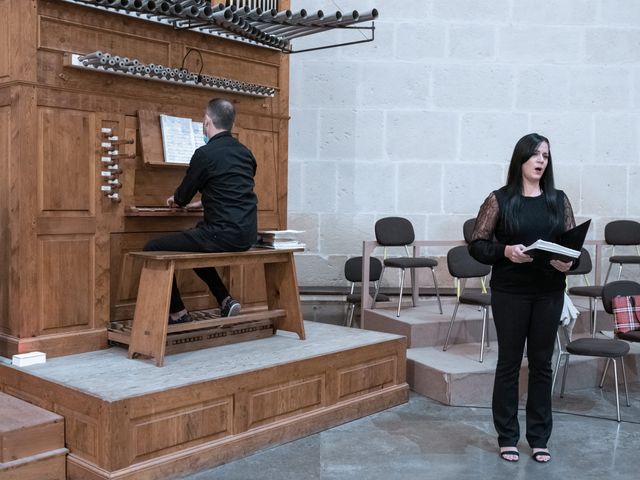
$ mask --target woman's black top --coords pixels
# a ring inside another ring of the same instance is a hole
[[[536,259],[532,262],[524,263],[514,263],[504,256],[505,246],[521,244],[527,246],[539,239],[556,242],[562,233],[576,225],[571,205],[563,191],[557,190],[557,200],[563,213],[564,222],[559,224],[553,221],[544,192],[536,197],[521,197],[520,211],[515,212],[518,219],[518,227],[508,232],[503,218],[504,206],[507,199],[506,186],[489,194],[481,207],[475,225],[469,249],[472,256],[480,262],[493,265],[490,285],[493,290],[511,293],[543,293],[565,289],[565,274],[557,270],[549,264],[549,260]]]

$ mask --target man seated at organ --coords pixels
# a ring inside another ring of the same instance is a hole
[[[152,251],[230,252],[247,250],[257,241],[257,198],[254,189],[257,164],[252,152],[230,134],[235,120],[235,109],[232,103],[224,99],[216,98],[208,103],[203,122],[205,144],[194,152],[184,178],[171,197],[166,200],[169,207],[203,207],[205,217],[192,229],[151,240],[145,245],[144,250]],[[222,316],[234,316],[240,312],[241,304],[231,297],[215,268],[194,268],[195,273],[205,282],[219,303]],[[171,294],[169,324],[189,322],[193,319],[184,306],[174,275]],[[190,203],[197,192],[201,192],[201,201]]]

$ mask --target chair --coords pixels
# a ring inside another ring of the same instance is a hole
[[[617,360],[620,360],[623,376],[627,405],[630,406],[625,368],[623,358],[630,349],[629,344],[622,340],[624,336],[637,342],[640,337],[640,332],[630,332],[626,334],[619,334],[616,339],[582,338],[571,341],[565,346],[566,354],[560,397],[563,397],[570,354],[600,357],[607,359],[599,386],[603,387],[605,377],[609,364],[613,361],[614,369],[614,377],[616,397],[617,422],[621,421],[620,414],[618,384]],[[615,281],[603,286],[602,295],[603,307],[607,313],[612,313],[611,299],[618,295],[631,295],[640,294],[640,284],[630,281]],[[558,358],[557,367],[560,362]]]
[[[609,259],[610,264],[604,282],[606,284],[613,265],[618,263],[619,267],[618,280],[620,279],[624,264],[635,264],[640,265],[640,222],[629,220],[616,220],[608,223],[605,227],[604,234],[606,243],[613,246],[612,256]],[[615,255],[615,246],[635,246],[637,255]]]
[[[591,336],[594,337],[597,330],[597,305],[598,299],[602,297],[602,285],[590,285],[587,276],[592,270],[592,261],[589,252],[583,248],[580,255],[577,268],[568,272],[567,275],[582,275],[586,284],[587,285],[571,287],[568,289],[568,293],[575,296],[588,297],[589,299],[590,326]]]
[[[467,244],[471,243],[472,235],[475,227],[476,219],[475,217],[465,221],[463,225],[463,235],[464,239]]]
[[[377,243],[385,248],[385,257],[386,257],[386,247],[404,247],[408,256],[409,254],[408,246],[412,244],[415,239],[415,235],[413,227],[410,221],[404,218],[398,217],[387,217],[377,221],[375,225],[375,232]],[[401,270],[400,289],[397,312],[397,317],[400,317],[400,312],[403,292],[405,273],[406,268],[411,270],[412,288],[417,289],[415,270],[417,268],[430,268],[433,280],[439,308],[440,314],[443,314],[441,303],[434,267],[438,265],[437,260],[425,257],[420,257],[409,256],[402,257],[385,258],[383,264],[383,268],[380,279],[381,280],[386,268],[397,268]],[[378,292],[380,281],[374,294],[372,307],[374,309]],[[412,306],[416,306],[414,301]]]
[[[488,310],[491,304],[491,294],[480,291],[465,291],[466,281],[470,278],[481,278],[486,276],[490,273],[491,267],[479,262],[472,257],[469,252],[467,246],[463,245],[452,248],[447,254],[447,263],[449,272],[460,285],[459,292],[457,296],[457,300],[448,330],[444,346],[443,351],[447,350],[452,329],[453,324],[460,304],[479,306],[482,311],[482,335],[479,362],[483,362],[485,338],[489,347],[487,318],[488,314]]]
[[[361,304],[361,295],[356,292],[356,284],[362,282],[362,257],[358,256],[349,259],[345,262],[344,271],[345,278],[351,283],[350,292],[347,296],[346,301],[349,305],[347,311],[345,319],[345,325],[351,327],[356,306]],[[370,265],[369,280],[376,285],[380,278],[382,270],[382,263],[378,258],[370,257]],[[378,296],[382,301],[389,301],[389,297],[379,293]]]

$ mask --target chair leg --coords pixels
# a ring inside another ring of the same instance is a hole
[[[610,263],[608,268],[607,273],[604,280],[603,285],[607,283],[608,278],[612,267],[613,265],[614,264]]]
[[[451,319],[446,338],[445,343],[443,347],[443,351],[447,350],[451,332],[454,321],[456,317],[457,311],[460,304],[459,301],[455,305],[453,314]]]
[[[399,296],[397,312],[397,317],[400,317],[400,312],[403,293],[404,282],[405,276],[405,269],[401,269],[400,289]]]
[[[594,297],[589,297],[589,313],[590,329],[592,337],[593,338],[595,337],[594,312]]]
[[[349,316],[352,304],[350,302],[347,306],[347,309],[345,313],[344,324],[344,326],[348,326]]]
[[[436,294],[438,303],[439,309],[440,314],[443,314],[443,311],[441,303],[441,298],[440,298],[438,286],[434,270],[435,269],[431,268],[431,271],[435,289]]]
[[[611,359],[613,363],[614,369],[614,377],[615,387],[616,401],[617,421],[620,422],[621,420],[620,414],[619,399],[618,377],[617,372],[617,363],[615,359]]]
[[[611,358],[607,358],[607,362],[606,362],[605,366],[601,379],[599,386],[599,388],[603,388],[605,377],[607,371],[611,360]]]
[[[486,325],[487,315],[487,308],[483,306],[483,315],[482,330],[482,334],[481,345],[479,363],[483,363],[484,346],[485,340]]]
[[[356,306],[354,303],[351,303],[349,308],[349,312],[347,324],[346,326],[348,327],[352,327],[353,319]]]
[[[593,325],[592,338],[594,338],[597,331],[597,307],[598,299],[597,297],[593,297],[593,313],[592,311],[593,321],[592,319]]]
[[[623,264],[620,264],[619,269],[618,277],[617,280],[619,281],[621,277],[621,273],[623,268]]]
[[[556,335],[556,341],[558,353],[556,363],[556,365],[553,373],[552,382],[551,397],[553,397],[553,394],[556,380],[558,371],[559,368],[562,355],[562,348],[558,332]]]
[[[489,326],[489,322],[487,321],[485,321],[485,326],[486,334],[485,339],[486,337],[486,347],[489,348],[490,346]],[[488,307],[483,307],[483,308],[485,311],[486,318],[488,321]]]
[[[381,271],[380,277],[376,283],[375,281],[375,288],[372,302],[371,307],[372,310],[373,308],[374,310],[377,297],[378,292],[379,294],[380,285],[382,284],[382,280],[385,270],[384,264]]]
[[[630,407],[627,382],[626,372],[624,364],[624,358],[620,356],[620,362],[622,367],[623,379],[624,383],[625,391],[627,406]]]
[[[416,297],[417,296],[413,293],[417,291],[419,296],[419,288],[416,283],[416,271],[415,267],[410,269],[412,294],[411,296],[412,300],[412,305],[414,308],[417,306],[415,301]]]
[[[568,371],[569,364],[570,354],[567,353],[567,358],[565,359],[565,363],[563,373],[563,374],[560,397],[563,398],[564,396],[566,378]]]

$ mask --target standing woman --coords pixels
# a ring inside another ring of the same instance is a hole
[[[501,458],[514,463],[519,457],[517,446],[520,435],[518,419],[518,396],[519,374],[526,341],[529,370],[526,412],[526,438],[532,450],[532,458],[539,462],[547,462],[552,458],[546,446],[552,430],[551,392],[552,373],[551,360],[564,299],[565,273],[572,267],[572,262],[535,260],[523,252],[524,247],[539,239],[556,242],[561,234],[576,225],[571,205],[563,191],[555,190],[549,141],[543,136],[533,133],[521,138],[515,146],[508,172],[507,184],[489,195],[480,208],[469,248],[472,256],[482,263],[493,265],[491,281],[492,307],[499,349],[492,403],[494,424],[497,431]]]

